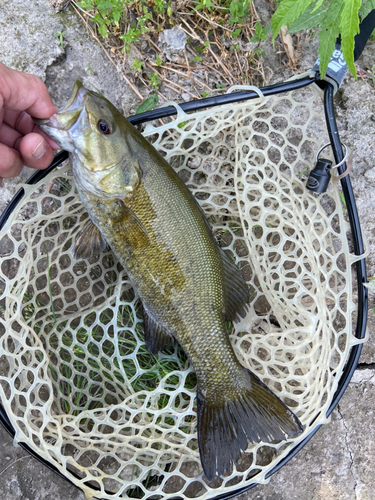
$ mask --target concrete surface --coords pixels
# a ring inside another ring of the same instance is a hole
[[[369,323],[370,339],[364,347],[359,366],[339,405],[332,415],[332,422],[318,431],[312,440],[284,467],[272,478],[269,484],[257,487],[241,495],[241,500],[370,500],[375,498],[375,478],[373,472],[375,465],[375,341],[373,333],[375,325],[374,306],[375,302],[373,294],[370,298]],[[0,0],[0,60],[11,67],[37,74],[45,80],[56,105],[62,104],[68,95],[75,79],[79,77],[104,93],[117,105],[129,112],[139,102],[98,46],[90,39],[80,21],[70,12],[54,15],[44,0]],[[355,80],[348,75],[336,98],[337,115],[342,139],[353,151],[353,172],[351,176],[363,230],[369,244],[368,277],[375,273],[375,231],[374,227],[375,195],[375,91],[370,79]],[[8,434],[0,427],[0,498],[4,500],[83,500],[84,496],[80,491],[44,467],[20,448],[14,447]],[[285,66],[286,58],[273,55],[270,45],[266,45],[267,61],[273,72],[272,81],[280,81],[296,72]],[[0,213],[17,190],[18,184],[30,176],[30,170],[26,168],[19,178],[5,181],[0,191]],[[306,40],[302,46],[300,69],[304,71],[311,68],[316,56],[316,42],[310,43]],[[375,64],[375,42],[366,48],[358,66],[365,69]],[[260,13],[269,12],[268,2],[263,0],[254,2]],[[65,31],[62,47],[54,34]]]

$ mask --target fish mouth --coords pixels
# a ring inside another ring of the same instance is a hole
[[[86,90],[81,82],[77,80],[74,85],[71,96],[63,107],[49,119],[34,119],[38,126],[55,140],[63,148],[70,150],[68,146],[69,132],[77,123],[84,109],[86,94]]]

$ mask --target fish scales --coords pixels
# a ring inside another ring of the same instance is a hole
[[[199,208],[182,181],[166,163],[161,161],[157,164],[143,160],[143,176],[136,195],[127,204],[143,225],[150,239],[146,245],[136,245],[137,235],[129,234],[123,221],[109,225],[102,222],[109,219],[116,209],[116,201],[96,203],[97,198],[89,193],[83,195],[85,204],[107,241],[111,241],[111,248],[123,264],[138,294],[151,310],[154,317],[166,330],[178,340],[193,364],[199,381],[205,382],[208,377],[213,391],[218,391],[227,375],[233,380],[243,373],[229,343],[223,316],[225,293],[221,253]],[[212,350],[212,343],[208,341],[212,335],[218,349]],[[196,334],[204,330],[205,336]]]
[[[277,442],[301,433],[303,428],[299,420],[278,397],[263,384],[258,377],[240,364],[231,345],[225,323],[233,319],[249,298],[249,292],[243,277],[233,261],[220,249],[198,204],[186,186],[167,162],[143,136],[103,97],[85,89],[78,81],[67,104],[49,120],[39,121],[40,126],[71,153],[73,174],[81,199],[91,219],[77,237],[74,252],[75,258],[87,258],[103,250],[108,243],[125,268],[134,287],[143,304],[146,346],[155,354],[169,344],[172,338],[177,339],[193,365],[197,376],[197,423],[199,452],[205,476],[209,481],[225,473],[238,459],[250,442]]]

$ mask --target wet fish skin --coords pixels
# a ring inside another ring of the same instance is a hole
[[[39,122],[40,126],[71,153],[74,178],[82,201],[90,217],[91,221],[78,238],[75,249],[76,256],[82,258],[89,257],[108,243],[126,270],[133,285],[143,304],[145,321],[145,338],[148,349],[155,354],[170,343],[173,338],[177,339],[194,366],[197,377],[198,442],[203,469],[208,480],[223,474],[247,447],[248,442],[274,442],[298,435],[303,429],[297,417],[252,373],[239,363],[231,346],[226,327],[226,319],[232,320],[238,311],[249,299],[248,289],[239,270],[218,246],[196,200],[177,174],[155,149],[106,99],[77,83],[71,98],[62,110],[50,120]]]

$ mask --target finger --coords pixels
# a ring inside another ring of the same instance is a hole
[[[40,78],[8,68],[0,62],[0,92],[1,98],[0,107],[16,111],[25,111],[30,115],[39,118],[50,118],[53,114],[57,112],[57,108],[53,104],[46,87]]]
[[[52,149],[46,140],[39,134],[35,133],[31,133],[21,138],[15,146],[15,147],[19,152],[25,165],[32,168],[43,169],[47,167],[53,161],[54,155]]]
[[[0,128],[0,142],[11,148],[14,148],[16,143],[22,136],[23,135],[10,127],[4,122],[3,123]]]
[[[47,141],[53,149],[61,149],[61,147],[41,129],[38,127],[28,113],[24,112],[18,112],[7,110],[4,114],[4,122],[11,127],[19,132],[23,135],[26,135],[30,133],[35,132],[43,136]],[[0,131],[1,142],[6,142],[2,140],[1,133]]]
[[[21,171],[23,167],[23,163],[20,154],[16,151],[0,143],[0,178],[9,178],[18,176]]]

